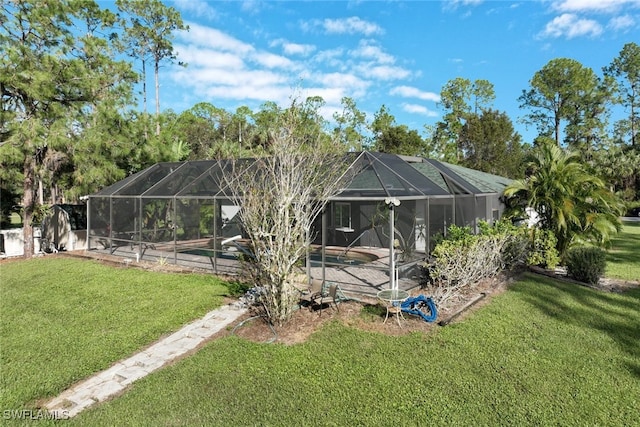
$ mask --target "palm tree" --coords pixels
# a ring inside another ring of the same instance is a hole
[[[620,230],[619,216],[622,211],[622,203],[607,187],[603,181],[588,170],[586,166],[580,162],[580,157],[577,153],[563,149],[549,139],[540,139],[531,154],[531,158],[527,165],[527,178],[515,181],[505,189],[505,196],[514,204],[532,208],[538,213],[540,219],[539,227],[550,230],[556,235],[558,252],[562,259],[572,244],[588,242],[602,246],[608,243],[612,234]]]

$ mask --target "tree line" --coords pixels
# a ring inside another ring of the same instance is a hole
[[[177,31],[189,31],[178,11],[157,0],[116,0],[115,11],[102,8],[92,0],[62,0],[50,3],[33,0],[0,0],[0,181],[3,222],[13,206],[20,206],[27,241],[41,206],[62,202],[71,202],[157,162],[253,156],[268,152],[274,127],[284,115],[295,110],[307,141],[340,141],[332,145],[336,151],[370,150],[429,157],[513,178],[525,178],[532,149],[550,142],[564,151],[576,153],[584,165],[627,201],[640,199],[640,144],[638,137],[640,102],[640,47],[634,43],[625,44],[617,57],[602,69],[601,76],[571,58],[553,59],[534,75],[518,99],[524,114],[522,121],[536,128],[539,136],[533,141],[523,141],[506,113],[492,108],[495,95],[493,84],[486,80],[452,79],[441,89],[442,120],[418,131],[398,122],[386,105],[382,105],[370,121],[352,98],[342,98],[342,108],[329,119],[320,116],[325,103],[321,96],[293,101],[295,109],[266,101],[256,112],[245,106],[231,112],[204,101],[180,113],[160,109],[160,66],[164,63],[189,66],[180,62],[171,42]],[[155,113],[147,113],[147,69],[150,68],[155,86]],[[612,106],[620,105],[626,116],[610,124]]]

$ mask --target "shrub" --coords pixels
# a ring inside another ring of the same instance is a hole
[[[640,216],[640,201],[633,201],[635,202],[631,202],[627,203],[626,207],[626,211],[624,215],[628,217],[636,217]]]
[[[605,253],[601,248],[595,247],[577,247],[569,250],[567,254],[566,262],[568,275],[581,282],[592,284],[597,284],[600,277],[604,274],[606,263]]]
[[[450,226],[446,237],[436,245],[431,254],[432,258],[429,264],[425,266],[433,298],[440,307],[449,300],[460,295],[465,288],[471,288],[481,280],[495,275],[506,268],[510,268],[522,263],[526,249],[526,239],[523,231],[511,225],[500,223],[493,227],[487,224],[479,225],[482,233],[478,235],[473,235],[468,227]]]
[[[469,243],[473,238],[473,234],[470,227],[462,227],[455,225],[450,225],[447,231],[448,231],[447,235],[444,240],[451,241],[464,242]]]
[[[560,260],[557,248],[557,239],[554,233],[550,230],[545,230],[537,228],[533,228],[529,230],[530,245],[529,248],[529,253],[527,259],[527,265],[538,266],[545,268],[552,269],[556,267]]]
[[[502,248],[501,252],[503,268],[509,270],[525,265],[528,256],[529,248],[529,242],[527,234],[528,228],[524,226],[516,226],[511,221],[505,220],[499,220],[492,225],[484,221],[480,221],[478,225],[481,235],[492,236],[504,236],[506,239]]]

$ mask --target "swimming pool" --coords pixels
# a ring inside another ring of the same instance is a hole
[[[337,265],[362,265],[369,261],[367,261],[353,257],[325,254],[325,263],[328,265],[336,264]],[[311,266],[316,267],[322,265],[322,253],[311,253],[310,256]]]
[[[326,265],[352,265],[350,266],[362,265],[376,260],[378,257],[372,254],[350,251],[345,254],[340,250],[333,248],[325,252],[325,261]],[[215,251],[207,248],[196,248],[179,251],[179,253],[207,257],[211,258],[215,257],[223,259],[229,259],[233,260],[237,259],[242,252]],[[317,267],[322,265],[322,254],[319,250],[315,250],[310,253],[311,267]]]
[[[237,259],[240,252],[216,252],[212,249],[200,248],[196,248],[194,249],[187,249],[179,251],[179,253],[207,257],[212,258],[214,257],[226,259]]]

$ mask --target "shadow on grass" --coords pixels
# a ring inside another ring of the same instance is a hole
[[[604,292],[531,274],[527,276],[530,286],[515,286],[512,291],[520,293],[526,301],[548,316],[574,326],[596,330],[607,335],[616,342],[623,351],[630,356],[632,360],[626,363],[628,368],[636,376],[640,378],[640,288],[634,288],[622,294]]]

